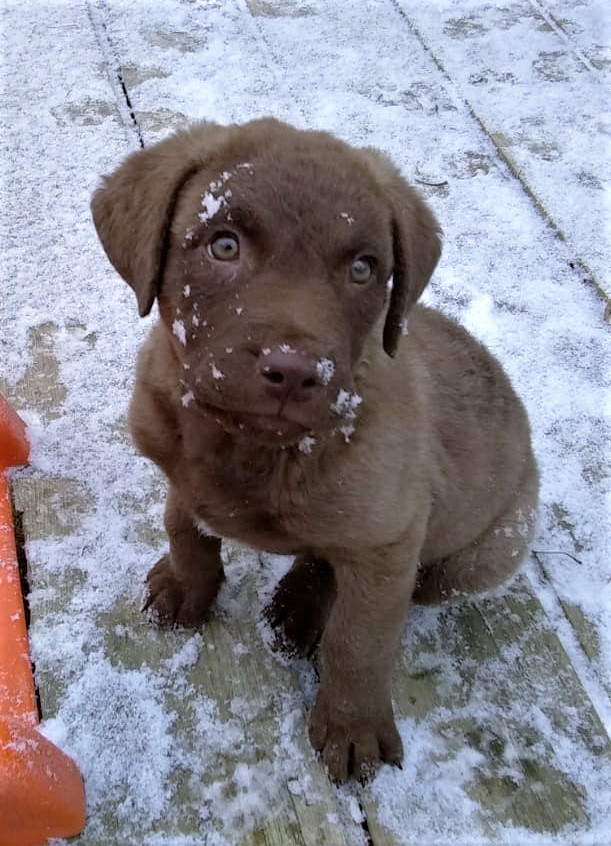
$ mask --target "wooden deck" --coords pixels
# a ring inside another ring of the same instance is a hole
[[[601,809],[610,793],[609,676],[603,620],[564,594],[558,581],[570,561],[598,560],[569,495],[545,479],[540,533],[525,572],[501,595],[443,610],[413,610],[392,684],[396,713],[407,748],[403,772],[384,770],[370,786],[333,787],[307,744],[306,718],[316,681],[315,667],[280,660],[269,651],[259,612],[282,563],[236,547],[226,547],[228,580],[215,615],[201,632],[160,632],[149,626],[138,610],[144,575],[163,547],[161,479],[129,444],[124,421],[136,346],[145,334],[128,291],[106,264],[89,218],[88,201],[99,175],[110,170],[129,152],[192,120],[239,121],[267,113],[389,151],[432,202],[446,230],[446,278],[461,261],[464,274],[477,271],[477,239],[495,223],[486,197],[512,198],[517,214],[532,210],[532,232],[515,234],[516,252],[500,246],[499,263],[512,264],[526,287],[526,267],[542,291],[520,305],[496,303],[502,311],[546,313],[546,280],[558,279],[593,325],[591,378],[604,384],[603,314],[610,305],[608,218],[599,193],[605,174],[593,172],[609,139],[600,116],[611,64],[596,25],[602,4],[564,0],[521,0],[502,8],[466,2],[441,3],[435,22],[425,1],[385,0],[369,4],[368,31],[360,29],[362,4],[269,0],[128,2],[0,3],[3,24],[2,285],[0,296],[0,389],[29,422],[35,443],[32,467],[13,476],[15,507],[22,521],[29,572],[32,647],[45,730],[84,770],[90,818],[78,846],[251,846],[400,846],[490,843],[602,845],[611,841]],[[588,440],[566,444],[561,411],[538,414],[534,440],[554,439],[559,455],[565,448],[592,492],[592,524],[610,523],[597,492],[604,486],[604,420],[592,410]],[[434,293],[438,304],[458,313],[476,282],[445,286],[443,266]],[[538,368],[521,349],[508,365],[519,388],[521,367]],[[569,374],[576,366],[568,336],[557,351]],[[575,104],[575,77],[583,79],[584,103]],[[517,119],[498,106],[515,96]],[[537,31],[537,55],[528,55],[531,32]],[[441,155],[439,138],[454,138]],[[534,272],[539,248],[547,258]]]

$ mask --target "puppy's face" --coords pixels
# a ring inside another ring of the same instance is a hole
[[[399,342],[402,321],[430,278],[441,251],[438,224],[424,203],[386,158],[375,151],[354,149],[325,133],[300,131],[274,120],[264,119],[241,126],[202,124],[128,158],[96,191],[91,205],[98,233],[111,262],[136,292],[141,316],[148,313],[157,297],[161,317],[179,364],[182,404],[199,408],[236,436],[281,446],[336,429],[348,436],[361,399],[354,393],[354,379],[365,341],[384,312],[384,331],[378,342],[392,357]]]
[[[159,296],[160,313],[182,366],[183,403],[195,403],[234,433],[280,445],[336,428],[348,433],[360,399],[354,394],[354,374],[365,340],[384,309],[393,262],[392,229],[388,206],[364,167],[355,180],[355,163],[327,152],[323,160],[305,150],[272,155],[264,151],[241,161],[223,158],[192,177],[181,192],[172,224],[168,254]]]

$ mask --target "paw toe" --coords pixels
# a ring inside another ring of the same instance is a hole
[[[365,783],[373,779],[383,762],[400,766],[403,755],[402,742],[391,715],[382,715],[377,719],[365,715],[360,719],[342,717],[326,707],[323,701],[317,700],[310,716],[309,729],[310,742],[315,750],[319,752],[332,780],[339,783],[353,777]]]

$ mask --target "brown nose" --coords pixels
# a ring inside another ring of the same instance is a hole
[[[274,350],[262,352],[258,358],[256,367],[259,375],[263,381],[266,393],[270,396],[283,402],[290,400],[299,403],[309,401],[316,391],[322,384],[317,371],[317,361],[314,356],[308,354],[290,350],[286,351],[278,348]]]

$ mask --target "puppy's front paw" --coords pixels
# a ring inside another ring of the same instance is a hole
[[[189,627],[197,627],[201,625],[222,581],[222,574],[215,581],[196,584],[187,584],[181,581],[172,569],[170,556],[165,554],[147,574],[147,597],[142,611],[148,611],[153,621],[163,626],[179,625]]]
[[[309,728],[310,741],[315,750],[320,752],[332,780],[342,783],[352,776],[364,783],[373,778],[382,762],[400,766],[403,756],[403,746],[394,721],[390,705],[378,715],[372,714],[360,715],[357,709],[348,714],[339,712],[320,692],[310,717]]]

